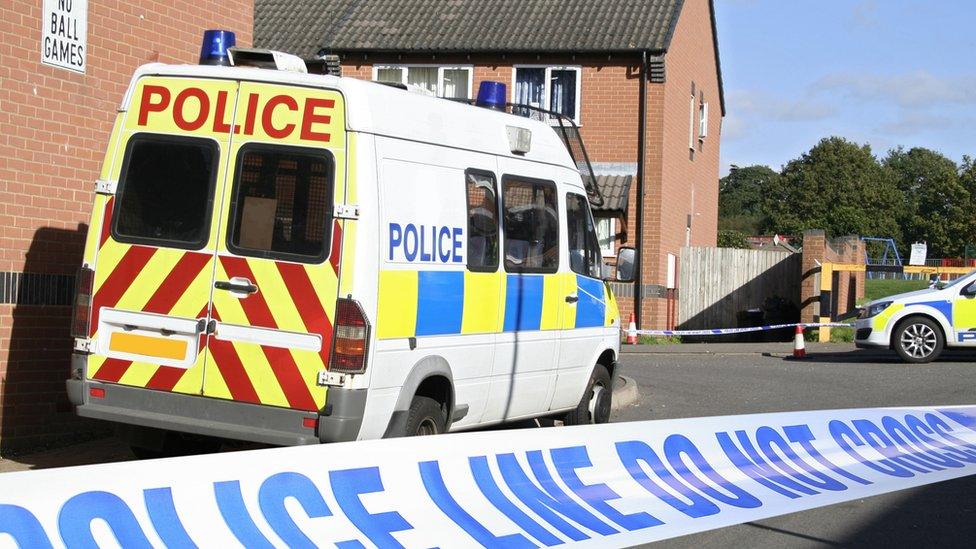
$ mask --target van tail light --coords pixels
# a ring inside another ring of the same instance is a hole
[[[94,276],[93,270],[87,267],[83,267],[79,270],[76,281],[75,295],[73,305],[71,329],[71,336],[79,338],[87,338],[89,334],[92,299]]]
[[[338,373],[363,373],[366,369],[370,326],[361,307],[357,301],[347,298],[339,298],[337,302],[336,313],[334,325],[334,338],[330,362],[329,370]]]

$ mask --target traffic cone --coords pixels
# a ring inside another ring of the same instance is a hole
[[[626,344],[638,344],[637,330],[635,320],[635,316],[633,311],[630,316],[626,339]]]
[[[806,356],[805,351],[804,330],[802,325],[798,324],[796,327],[794,344],[793,357],[795,359],[803,358]]]

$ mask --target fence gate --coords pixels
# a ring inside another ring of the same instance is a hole
[[[782,251],[771,251],[708,247],[686,247],[681,250],[679,277],[678,306],[678,326],[683,329],[701,329],[735,327],[742,325],[739,315],[750,308],[763,308],[769,298],[779,298],[798,307],[800,299],[801,265],[801,255]]]

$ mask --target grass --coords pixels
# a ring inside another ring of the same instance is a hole
[[[832,327],[830,330],[830,343],[850,343],[854,341],[855,333],[854,328],[848,327]],[[819,329],[813,328],[815,329],[808,329],[805,333],[805,340],[811,342],[815,342],[819,341]]]
[[[867,279],[865,282],[865,293],[864,302],[878,299],[893,295],[928,288],[928,280],[877,279]]]
[[[682,343],[681,336],[660,336],[638,335],[638,344],[647,345],[658,345],[677,344]]]

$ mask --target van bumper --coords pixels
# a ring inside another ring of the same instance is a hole
[[[366,390],[329,388],[326,407],[320,412],[303,411],[174,393],[80,379],[68,379],[67,384],[68,399],[75,405],[78,416],[146,427],[239,440],[286,446],[314,444],[355,440],[359,433],[366,401]],[[304,427],[305,418],[317,418],[317,428]],[[104,389],[104,397],[96,398],[91,396],[92,389]]]

